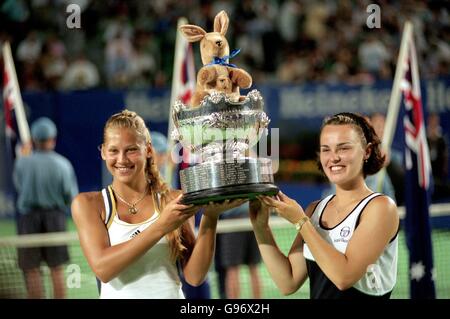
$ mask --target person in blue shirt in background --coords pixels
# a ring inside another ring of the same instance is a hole
[[[165,171],[167,168],[167,161],[169,160],[167,152],[168,148],[168,141],[165,135],[157,131],[151,131],[150,133],[152,137],[152,144],[155,151],[154,158],[162,176],[166,176]],[[182,282],[182,288],[185,295],[186,299],[210,299],[210,286],[207,278],[200,286],[195,287],[187,283],[184,279],[180,271],[180,275]],[[195,230],[197,231],[201,218],[201,214],[195,214]]]
[[[54,123],[47,117],[41,117],[32,124],[31,133],[34,144],[34,150],[30,155],[18,157],[14,163],[13,180],[18,193],[17,206],[19,212],[18,225],[18,231],[19,235],[40,233],[61,232],[66,230],[66,212],[72,200],[78,193],[78,185],[73,167],[69,160],[54,151],[56,144],[57,129]],[[63,264],[69,261],[67,246],[54,246],[51,247],[22,248],[18,250],[19,264],[24,273],[27,287],[28,297],[33,299],[44,297],[44,292],[40,267],[42,261],[46,262],[50,269],[53,288],[53,298],[65,298],[65,293]]]

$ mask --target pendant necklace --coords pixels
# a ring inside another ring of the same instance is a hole
[[[117,198],[129,207],[128,210],[129,213],[133,215],[137,214],[138,213],[137,204],[144,199],[148,192],[148,186],[146,189],[142,197],[138,199],[135,203],[131,204],[122,198],[111,186],[112,189]]]

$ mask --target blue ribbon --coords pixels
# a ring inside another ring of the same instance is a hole
[[[213,57],[212,61],[207,65],[221,65],[236,68],[236,65],[234,64],[227,63],[227,60],[232,58],[236,56],[236,55],[240,53],[240,49],[235,49],[229,54],[231,55],[220,57]]]

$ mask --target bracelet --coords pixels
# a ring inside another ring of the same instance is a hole
[[[309,221],[309,217],[307,216],[303,216],[298,222],[294,224],[295,227],[298,233],[299,231],[300,233],[301,229],[306,222]]]

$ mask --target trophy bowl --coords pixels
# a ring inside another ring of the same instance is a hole
[[[180,141],[183,147],[188,149],[192,153],[199,163],[180,171],[180,181],[183,194],[183,204],[202,204],[236,198],[253,198],[258,195],[275,195],[280,190],[274,184],[271,159],[249,156],[251,148],[257,144],[263,134],[267,134],[267,128],[270,121],[263,109],[264,104],[262,96],[257,90],[251,90],[242,101],[236,102],[230,100],[225,94],[214,92],[205,97],[198,108],[189,108],[179,101],[175,102],[173,114],[174,128],[171,135],[172,139]]]

